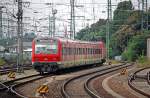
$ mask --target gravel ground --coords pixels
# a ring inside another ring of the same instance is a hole
[[[105,75],[103,76],[102,76],[91,81],[90,84],[91,90],[95,92],[97,94],[103,98],[113,98],[113,96],[106,92],[102,85],[103,80],[109,76],[110,75]]]
[[[63,98],[61,94],[61,90],[60,92],[61,88],[63,82],[64,83],[65,80],[69,78],[74,77],[79,75],[84,74],[92,70],[93,71],[97,70],[100,68],[98,67],[94,68],[92,68],[84,70],[82,70],[74,72],[64,74],[55,76],[55,78],[52,82],[48,83],[49,91],[49,93],[45,95],[45,98]],[[28,97],[34,97],[43,98],[39,96],[40,95],[36,93],[36,89],[42,84],[44,84],[48,82],[48,81],[52,79],[52,77],[49,77],[47,78],[35,81],[33,83],[29,83],[17,88],[17,92],[19,92],[19,93]],[[79,81],[74,84],[79,86],[78,87],[80,86],[77,84],[81,82]],[[81,91],[80,89],[76,90],[80,92]],[[102,68],[106,66],[104,66],[99,67]],[[77,89],[76,87],[75,89]]]
[[[28,76],[36,74],[38,74],[38,72],[37,72],[33,69],[29,69],[31,70],[24,70],[24,73],[15,73],[16,75],[16,79],[19,78]],[[9,74],[5,74],[0,76],[0,81],[3,82],[10,80],[13,80],[9,78],[8,77],[7,75]]]
[[[112,90],[120,95],[125,97],[126,98],[145,98],[144,96],[137,94],[135,91],[131,90],[127,83],[128,83],[127,80],[127,76],[123,75],[125,76],[119,76],[121,75],[117,76],[113,78],[112,78],[108,81],[108,85]],[[121,72],[121,70],[118,71],[114,72],[113,72],[109,74],[99,77],[95,79],[90,83],[92,91],[93,90],[97,94],[103,98],[114,98],[113,96],[106,91],[105,90],[102,85],[103,80],[119,72]],[[141,97],[139,97],[135,96],[136,93],[137,95]]]
[[[109,80],[108,83],[109,87],[115,92],[118,93],[126,98],[141,98],[143,97],[139,97],[135,95],[136,93],[130,89],[130,88],[127,83],[128,83],[127,78],[126,76],[119,76],[121,75],[114,77]]]
[[[41,79],[37,81],[32,82],[17,88],[17,92],[19,92],[21,94],[26,96],[27,97],[31,97],[29,98],[34,97],[43,98],[41,97],[40,96],[36,91],[39,86],[46,83],[50,80],[51,80],[51,77],[49,77],[47,78]],[[50,96],[52,96],[48,98],[62,98],[60,91],[59,93],[60,89],[60,84],[62,84],[63,80],[53,80],[52,82],[48,84],[49,91],[48,94],[45,95],[45,97]],[[65,76],[64,78],[66,78]]]
[[[150,71],[150,67],[149,69],[146,69],[137,73],[137,75],[147,75],[147,71],[148,73]]]

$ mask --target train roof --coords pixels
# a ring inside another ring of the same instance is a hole
[[[60,41],[63,42],[77,43],[81,43],[86,44],[86,43],[91,44],[103,44],[103,42],[101,41],[89,41],[75,40],[61,37],[37,37],[36,39],[35,37],[35,41],[37,39],[55,39]]]

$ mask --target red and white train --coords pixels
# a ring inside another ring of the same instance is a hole
[[[102,41],[94,42],[89,42],[76,40],[72,40],[63,38],[57,38],[45,37],[41,37],[39,38],[35,38],[32,43],[32,63],[35,69],[42,74],[45,72],[52,72],[62,68],[66,68],[70,67],[79,66],[90,64],[94,64],[103,63],[105,57],[105,53],[106,53],[104,44]]]

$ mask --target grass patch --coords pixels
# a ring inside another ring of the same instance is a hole
[[[145,56],[140,56],[137,61],[137,67],[141,68],[150,67],[150,59],[149,59]]]
[[[2,65],[6,64],[5,60],[1,58],[0,59],[0,66],[4,66]]]
[[[114,60],[110,60],[111,64],[119,64],[120,62],[121,61]]]

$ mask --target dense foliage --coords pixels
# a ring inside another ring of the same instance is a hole
[[[100,20],[94,24],[92,24],[89,28],[88,26],[85,28],[81,30],[79,30],[81,31],[77,33],[76,39],[83,40],[94,41],[101,40],[105,41],[105,36],[106,28],[105,23],[106,25],[106,20],[102,19],[98,19]]]
[[[113,58],[113,57],[118,55],[122,55],[124,60],[134,60],[138,59],[138,56],[142,55],[140,54],[146,55],[146,42],[147,36],[148,36],[150,31],[148,30],[147,29],[148,25],[146,24],[147,18],[150,19],[150,14],[142,11],[136,10],[134,10],[133,6],[131,1],[123,1],[118,4],[117,8],[114,12],[113,20],[110,23],[110,57]],[[83,29],[79,32],[78,33],[76,38],[82,40],[91,40],[89,41],[97,40],[99,39],[104,41],[105,42],[106,31],[107,23],[106,25],[107,20],[100,19],[98,22],[90,26]],[[143,29],[141,29],[141,24],[142,14],[144,18]],[[150,29],[149,27],[148,29]]]

